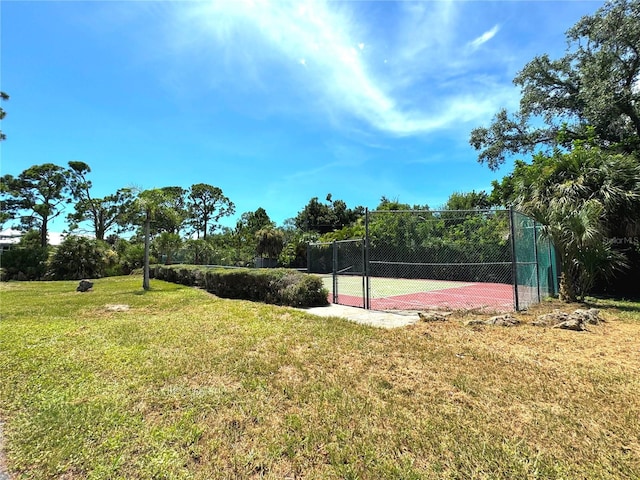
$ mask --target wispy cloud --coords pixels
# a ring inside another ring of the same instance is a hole
[[[187,3],[179,6],[184,27],[176,43],[192,50],[209,47],[218,55],[223,55],[227,66],[242,64],[256,83],[269,81],[263,77],[274,76],[274,69],[278,67],[277,81],[294,83],[299,95],[310,99],[309,103],[321,107],[329,118],[356,118],[379,131],[394,135],[415,135],[458,126],[462,122],[478,122],[495,112],[509,94],[508,89],[495,85],[491,91],[480,91],[471,76],[454,89],[434,82],[442,81],[443,71],[455,68],[464,70],[456,50],[460,51],[464,44],[457,46],[455,42],[457,7],[454,1],[438,2],[400,3],[396,31],[380,30],[384,26],[371,24],[369,19],[350,3],[303,0],[236,0]],[[477,47],[494,36],[500,27],[496,26],[471,43]],[[378,37],[382,32],[388,39],[385,49]]]
[[[493,28],[486,32],[469,43],[469,45],[472,49],[476,49],[490,40],[497,34],[500,28],[499,25],[495,25]]]

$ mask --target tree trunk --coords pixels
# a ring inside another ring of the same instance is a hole
[[[145,222],[145,229],[144,252],[143,287],[144,290],[150,290],[149,269],[149,261],[150,239],[150,215],[147,211]]]
[[[565,271],[563,271],[560,276],[559,289],[559,300],[567,302],[577,302],[576,290],[574,282],[572,276]]]
[[[48,218],[43,218],[42,220],[42,224],[40,230],[40,235],[41,247],[47,247],[48,243]]]
[[[95,235],[97,240],[104,240],[106,229],[104,219],[102,215],[98,215],[95,222]]]

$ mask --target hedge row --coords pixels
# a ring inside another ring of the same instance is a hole
[[[322,280],[315,276],[285,269],[236,269],[210,268],[198,266],[172,265],[156,265],[150,271],[150,276],[157,279],[190,286],[198,286],[220,297],[256,301],[272,304],[299,307],[323,306],[328,304],[328,292],[323,286]]]

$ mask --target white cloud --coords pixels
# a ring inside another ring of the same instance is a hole
[[[464,59],[456,54],[455,32],[458,15],[456,1],[399,3],[397,28],[393,31],[380,31],[381,25],[375,26],[349,3],[305,0],[235,0],[187,3],[181,4],[183,30],[177,43],[192,49],[196,43],[202,48],[224,53],[227,64],[244,64],[249,77],[258,84],[273,82],[273,65],[299,64],[306,68],[293,72],[279,70],[275,81],[285,83],[285,77],[301,89],[303,98],[314,98],[330,118],[354,117],[380,131],[393,135],[409,135],[422,134],[441,129],[457,127],[464,122],[478,122],[493,114],[511,93],[512,87],[492,86],[489,93],[471,77],[459,82],[454,88],[446,85],[447,71],[464,71]],[[497,26],[471,43],[478,46],[492,38],[499,31]],[[378,37],[383,33],[389,45],[384,49]]]
[[[497,34],[500,28],[499,25],[495,25],[491,30],[487,31],[469,43],[469,45],[472,49],[476,49],[490,40]]]

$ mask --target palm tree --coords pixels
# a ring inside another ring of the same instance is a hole
[[[519,171],[513,175],[517,193],[515,207],[535,218],[545,226],[543,231],[551,238],[558,252],[562,271],[560,282],[560,298],[567,301],[575,301],[578,297],[583,298],[593,286],[597,277],[609,278],[625,266],[625,257],[612,249],[609,238],[622,228],[626,230],[637,229],[640,224],[640,165],[633,157],[607,154],[596,148],[578,145],[569,153],[556,152],[553,157],[538,155],[531,165],[518,165]]]
[[[280,230],[268,227],[259,230],[256,234],[257,242],[257,254],[260,256],[265,256],[272,259],[278,258],[284,247],[284,233]]]
[[[560,204],[552,202],[547,210],[547,224],[543,231],[552,239],[560,258],[561,271],[559,296],[563,300],[572,302],[579,298],[583,300],[588,291],[592,288],[597,277],[609,278],[614,275],[616,271],[624,267],[624,257],[614,251],[605,235],[602,218],[604,209],[599,201],[594,198],[586,201],[574,203],[564,202]]]
[[[165,264],[169,266],[172,262],[172,259],[175,253],[178,252],[182,244],[182,239],[178,233],[163,232],[154,239],[154,244],[159,254],[165,256]]]
[[[150,290],[150,274],[149,270],[150,244],[150,240],[151,220],[161,211],[165,199],[165,195],[162,189],[152,189],[141,192],[136,200],[135,204],[138,211],[142,212],[144,223],[144,256],[143,279],[143,290]]]

